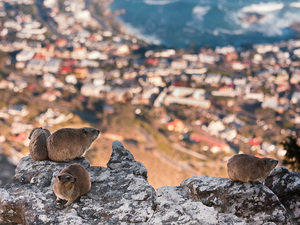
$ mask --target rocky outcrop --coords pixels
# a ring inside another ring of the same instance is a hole
[[[14,176],[14,172],[16,167],[13,163],[9,161],[6,155],[2,154],[0,154],[0,187],[6,184],[11,181],[13,176]]]
[[[264,183],[267,187],[273,191],[278,197],[280,201],[285,207],[292,219],[295,224],[300,224],[300,173],[292,172],[287,169],[283,167],[279,167],[274,169],[271,173],[266,179]]]
[[[203,176],[197,177],[191,177],[183,181],[180,186],[166,186],[159,188],[156,192],[147,180],[147,170],[142,163],[135,161],[131,153],[119,142],[115,141],[112,146],[113,150],[107,168],[101,167],[91,167],[88,161],[84,158],[74,160],[69,162],[33,161],[30,156],[21,159],[17,167],[13,182],[0,189],[0,224],[293,224],[297,224],[299,217],[299,174],[293,173],[283,168],[277,168],[265,182],[266,186],[259,183],[252,183],[232,182],[228,179]],[[92,187],[90,192],[82,196],[69,206],[64,207],[64,202],[58,203],[52,189],[54,178],[62,169],[74,162],[79,163],[87,169],[91,177]],[[283,186],[286,178],[286,189],[290,189],[291,199],[286,196],[287,190],[280,190],[279,184]],[[290,202],[296,203],[290,207]]]

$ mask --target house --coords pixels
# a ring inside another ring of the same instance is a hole
[[[222,77],[220,80],[220,83],[223,84],[227,85],[231,85],[233,82],[231,77],[223,76]]]
[[[199,56],[196,54],[184,54],[182,57],[183,60],[186,60],[190,62],[198,62],[199,60]]]
[[[46,87],[53,87],[57,80],[55,76],[51,74],[47,73],[48,74],[43,75],[43,85]]]
[[[111,86],[104,85],[102,86],[97,86],[91,83],[85,83],[81,88],[80,92],[83,96],[90,97],[101,97],[101,93],[111,92]]]
[[[68,66],[64,66],[60,68],[59,73],[63,75],[69,74],[73,72],[73,68]]]
[[[229,128],[225,129],[220,132],[220,136],[221,138],[231,142],[235,139],[237,135],[237,131],[234,129],[227,129]]]
[[[88,52],[87,55],[87,59],[94,60],[98,60],[96,59],[102,60],[106,60],[108,59],[108,55],[105,53],[97,51],[90,51],[92,52]]]
[[[35,53],[34,51],[27,50],[23,50],[16,55],[16,59],[18,62],[22,61],[26,61],[30,60],[34,57]]]
[[[161,76],[147,76],[147,82],[156,86],[158,86],[162,87],[166,86],[166,85],[163,80]]]
[[[48,91],[44,93],[41,95],[41,99],[47,101],[51,102],[55,101],[60,97],[62,96],[61,92],[57,90],[53,90],[55,91]]]
[[[246,93],[245,94],[244,99],[247,100],[251,99],[256,100],[260,102],[262,102],[264,99],[264,93],[262,92],[248,92]]]
[[[266,108],[270,108],[276,110],[277,110],[278,104],[278,96],[276,95],[274,96],[265,96],[265,98],[262,103],[261,107],[264,109]]]
[[[98,68],[100,64],[99,63],[98,61],[90,60],[83,60],[79,63],[79,67],[87,67]]]
[[[205,78],[205,74],[192,74],[191,77],[191,81],[193,81],[198,84],[202,83]]]
[[[197,56],[199,57],[199,61],[206,64],[214,64],[215,62],[219,60],[219,58],[212,54],[205,54],[201,53]]]
[[[111,103],[118,102],[123,102],[128,103],[126,102],[131,102],[132,97],[133,99],[133,94],[129,88],[124,88],[118,87],[113,89],[108,92],[107,91],[106,97],[107,101]]]
[[[130,52],[130,47],[129,49],[128,45],[122,44],[124,45],[119,46],[117,49],[114,53],[115,55],[120,56],[125,56],[129,54]]]
[[[86,47],[80,46],[76,47],[75,47],[71,53],[71,58],[76,59],[85,59],[87,56],[87,51]]]
[[[15,134],[19,134],[23,132],[25,133],[28,130],[32,130],[34,128],[33,125],[19,122],[13,122],[11,125],[11,133]]]
[[[231,66],[233,70],[237,70],[238,71],[246,69],[249,65],[245,63],[243,63],[239,61],[235,61],[231,63]]]
[[[298,69],[294,71],[291,76],[290,81],[291,84],[296,85],[300,83],[300,70]]]
[[[218,136],[220,131],[223,131],[225,128],[224,124],[220,121],[218,120],[219,121],[214,121],[210,122],[207,128],[207,130],[210,134]]]
[[[75,78],[82,78],[82,79],[87,77],[89,73],[88,70],[88,68],[84,67],[79,67],[75,68],[73,72],[75,73],[73,74],[77,77]]]
[[[234,97],[238,94],[235,92],[235,88],[234,90],[233,85],[231,85],[225,86],[227,85],[224,86],[220,88],[216,91],[212,91],[211,93],[213,96],[228,97]]]
[[[181,120],[177,119],[174,120],[170,122],[166,123],[166,128],[170,131],[174,131],[181,132],[183,131],[185,127],[183,122]]]
[[[257,44],[255,45],[254,46],[255,50],[260,54],[264,54],[268,52],[277,52],[279,51],[279,47],[275,45],[269,44]]]
[[[41,59],[32,59],[27,63],[26,70],[35,73],[33,72],[38,72],[42,71],[45,61]]]
[[[145,87],[143,90],[142,95],[140,101],[141,104],[147,105],[151,103],[153,99],[152,98],[159,93],[159,89],[158,87],[154,87],[148,86],[150,87]]]
[[[0,83],[0,89],[13,89],[14,85],[14,83],[10,81],[6,80],[1,80]]]
[[[228,63],[230,63],[238,59],[238,54],[235,52],[230,52],[228,53],[227,53],[225,57],[225,61]]]
[[[179,87],[171,86],[169,89],[170,94],[165,97],[164,100],[164,104],[167,105],[174,103],[193,106],[207,109],[211,106],[211,102],[210,101],[205,99],[204,94],[205,94],[205,90],[201,89],[197,89],[185,87]]]
[[[67,40],[63,38],[60,38],[56,40],[55,45],[59,47],[60,48],[64,48],[67,44]]]
[[[57,73],[59,71],[61,62],[61,59],[50,58],[45,64],[43,68],[43,70],[45,73],[49,72],[53,73]]]
[[[226,55],[231,53],[235,53],[235,47],[231,45],[227,45],[229,46],[219,47],[220,46],[216,47],[215,52],[215,53],[220,54]]]
[[[157,66],[159,62],[160,61],[156,58],[147,58],[146,60],[146,64],[154,66]]]
[[[71,54],[69,50],[64,48],[56,48],[54,52],[54,56],[56,56],[58,58],[67,59],[71,57]]]
[[[283,82],[279,84],[278,85],[276,89],[277,93],[282,92],[286,92],[284,91],[290,90],[290,84],[286,81],[287,82]]]
[[[171,68],[175,70],[182,70],[187,69],[185,68],[189,65],[188,64],[186,60],[175,60],[171,62]]]
[[[211,73],[207,74],[207,75],[205,79],[205,83],[212,85],[217,85],[219,82],[221,78],[221,75],[220,74],[216,74]]]
[[[61,113],[57,111],[52,110],[54,109],[49,108],[45,113],[41,114],[35,119],[42,125],[52,126],[58,124],[65,122],[73,118],[74,115],[72,113],[66,114]]]
[[[292,94],[291,101],[292,104],[300,104],[300,92],[298,91],[299,92],[295,92]]]
[[[65,77],[65,81],[66,83],[75,85],[77,83],[77,79],[76,76],[75,76],[71,74],[72,75],[68,75]]]
[[[123,79],[127,80],[132,79],[134,79],[138,74],[135,70],[131,69],[126,69],[123,74]]]
[[[234,78],[233,83],[234,85],[238,86],[239,85],[244,86],[242,85],[246,85],[247,81],[248,80],[244,77],[242,78]]]

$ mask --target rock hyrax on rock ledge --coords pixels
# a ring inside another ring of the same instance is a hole
[[[90,146],[94,140],[98,137],[100,131],[93,128],[86,127],[77,129],[71,128],[63,128],[56,131],[50,135],[47,140],[48,156],[50,160],[55,161],[66,161],[81,157],[84,153]]]
[[[51,135],[50,131],[41,127],[39,128],[34,128],[31,132],[28,138],[30,139],[29,148],[30,154],[33,160],[38,161],[46,160],[48,159],[47,142],[47,138]]]
[[[238,154],[229,159],[227,166],[228,175],[232,181],[253,182],[261,181],[261,180],[265,179],[276,166],[278,163],[278,161],[270,158],[259,158],[251,155],[243,154]]]
[[[69,205],[79,197],[85,194],[90,191],[91,187],[91,183],[89,175],[86,169],[81,165],[77,163],[75,163],[68,166],[61,171],[56,177],[54,181],[53,188],[53,190],[56,196],[57,196],[57,200],[67,200],[67,202],[65,206]]]

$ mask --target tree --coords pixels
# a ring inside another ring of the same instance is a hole
[[[281,143],[286,151],[283,162],[283,165],[289,165],[293,171],[300,171],[300,136],[298,132],[296,135],[291,135],[286,137]]]

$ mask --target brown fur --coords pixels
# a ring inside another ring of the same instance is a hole
[[[227,166],[228,175],[232,181],[253,182],[261,181],[261,180],[265,179],[276,166],[278,163],[278,161],[270,158],[259,158],[251,155],[243,154],[238,154],[229,159]]]
[[[87,171],[84,167],[77,163],[75,163],[68,166],[61,171],[56,177],[54,181],[53,188],[53,190],[56,196],[57,196],[57,200],[67,200],[67,202],[65,206],[69,205],[79,197],[85,194],[90,191],[91,187],[91,183],[89,175]]]
[[[100,132],[99,130],[92,128],[85,127],[77,129],[71,128],[66,128],[60,129],[53,133],[47,140],[48,156],[53,161],[66,161],[81,157],[84,153],[90,146],[92,143],[98,136]]]
[[[31,132],[28,138],[30,139],[29,148],[30,154],[33,160],[38,161],[46,160],[48,159],[47,142],[47,138],[51,135],[50,131],[41,127],[39,128],[34,128]]]

